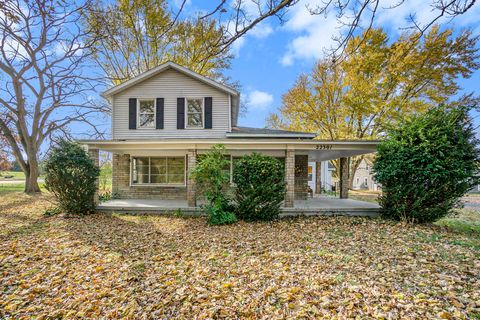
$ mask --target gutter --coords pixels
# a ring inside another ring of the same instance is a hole
[[[369,145],[374,146],[378,145],[380,141],[376,140],[359,140],[355,141],[341,140],[300,140],[302,141],[294,140],[257,140],[245,139],[241,140],[233,139],[174,139],[154,140],[144,139],[142,140],[77,140],[77,142],[81,144],[110,145],[143,145],[148,144],[152,145],[159,144],[163,145],[180,144],[215,144],[219,143],[236,145],[239,144],[247,144],[251,145],[266,144],[276,145],[281,144],[291,144],[314,145],[322,144],[343,145]]]

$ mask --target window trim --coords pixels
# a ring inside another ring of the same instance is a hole
[[[156,98],[137,98],[137,129],[144,130],[152,130],[156,129],[156,123],[157,111]],[[140,126],[140,114],[141,116],[140,109],[140,105],[141,101],[153,101],[154,113],[153,111],[154,119],[153,126],[149,127],[144,127]]]
[[[204,129],[205,127],[205,98],[199,97],[188,97],[184,98],[184,113],[185,129]],[[201,109],[202,107],[202,126],[189,126],[188,123],[188,100],[201,100],[202,102]]]
[[[151,172],[151,158],[182,158],[182,156],[134,156],[130,155],[130,179],[129,187],[135,187],[139,186],[144,187],[156,187],[160,186],[169,187],[178,187],[187,185],[187,156],[183,154],[184,162],[184,183],[133,183],[133,158],[149,158],[149,171],[148,175],[150,180]],[[168,164],[167,166],[167,178],[168,176]]]

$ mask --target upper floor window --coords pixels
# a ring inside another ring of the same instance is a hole
[[[139,129],[140,128],[154,128],[155,126],[155,102],[153,99],[149,100],[139,100],[138,124]]]
[[[193,127],[202,128],[203,126],[203,99],[186,99],[187,101],[187,110],[186,114],[187,120],[187,127]]]

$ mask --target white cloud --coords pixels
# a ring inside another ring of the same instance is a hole
[[[239,38],[232,44],[231,49],[234,55],[237,57],[240,55],[240,51],[242,47],[246,44],[247,40],[251,37],[253,37],[257,39],[264,39],[268,37],[272,32],[273,34],[273,28],[269,25],[260,23],[252,29],[247,32],[246,34]],[[230,32],[231,35],[234,35],[234,32]]]
[[[252,91],[248,94],[246,103],[248,107],[256,108],[257,109],[264,110],[268,108],[273,102],[273,96],[269,93],[257,90],[253,90],[255,91]]]
[[[83,44],[79,43],[68,43],[65,41],[59,41],[54,45],[53,50],[54,54],[60,57],[64,55],[68,52],[72,52],[75,51],[73,55],[80,56],[83,52],[83,47],[82,49]]]
[[[426,24],[433,20],[439,13],[438,9],[433,9],[430,3],[420,0],[406,0],[398,6],[398,0],[387,0],[382,3],[380,8],[376,16],[375,27],[384,27],[389,26],[398,34],[402,33],[407,28],[412,27],[412,22],[409,16],[415,14],[415,19],[419,24],[421,26]],[[443,22],[441,19],[437,22]]]
[[[240,49],[242,48],[246,41],[245,36],[244,36],[235,40],[231,46],[231,49],[234,55],[237,57],[240,55]]]
[[[182,5],[184,0],[173,0],[173,4],[178,8],[180,8]],[[184,7],[187,6],[191,5],[191,0],[186,0],[188,1],[185,1]]]
[[[266,21],[262,21],[256,25],[256,26],[234,42],[231,48],[232,52],[238,57],[240,53],[240,49],[246,44],[247,40],[252,37],[258,39],[264,39],[268,37],[274,30],[270,24],[269,25]],[[258,17],[259,13],[259,8],[257,4],[251,0],[246,0],[242,2],[242,9],[245,11],[247,20],[253,20]],[[230,36],[235,35],[236,32],[235,27],[235,22],[229,21],[224,24]]]
[[[297,60],[305,60],[318,59],[324,56],[326,50],[331,48],[335,43],[332,38],[339,32],[339,26],[335,16],[331,14],[325,18],[323,15],[312,15],[307,7],[315,7],[316,3],[302,1],[295,6],[290,13],[289,19],[284,29],[297,34],[296,38],[291,41],[288,45],[286,53],[280,58],[280,63],[285,66],[291,65]]]
[[[25,47],[19,42],[15,39],[11,37],[7,37],[5,41],[5,45],[4,50],[6,54],[6,56],[10,59],[17,60],[28,59],[28,53]]]
[[[340,36],[342,31],[345,31],[336,19],[334,11],[330,11],[327,16],[321,15],[312,15],[308,9],[324,5],[323,0],[302,0],[291,9],[288,15],[288,21],[283,29],[288,32],[293,33],[295,37],[288,45],[286,51],[280,59],[280,63],[285,66],[293,65],[297,60],[305,60],[309,61],[323,57],[325,53],[328,49],[334,48],[339,44],[331,38]],[[422,26],[431,21],[439,14],[439,10],[432,6],[433,0],[428,1],[420,0],[407,0],[403,1],[393,0],[385,0],[380,3],[378,11],[376,14],[374,26],[388,29],[393,32],[392,36],[397,36],[406,30],[405,29],[412,26],[412,22],[409,19],[411,14],[415,14],[415,20]],[[476,32],[480,29],[478,22],[478,17],[480,14],[480,6],[474,6],[465,14],[455,18],[452,22],[455,25],[462,27],[472,26]],[[369,21],[368,11],[360,23],[365,26]],[[436,21],[439,23],[447,23],[451,26],[447,16]],[[353,12],[345,16],[344,19],[353,16]]]
[[[465,13],[461,15],[453,20],[455,24],[457,24],[462,27],[465,27],[470,25],[473,24],[471,27],[478,31],[480,28],[479,20],[480,12],[480,5],[474,5],[472,8]]]
[[[268,37],[269,35],[273,33],[273,28],[268,24],[264,22],[262,22],[258,24],[251,30],[250,29],[249,35],[253,36],[253,37],[261,39],[264,38]]]

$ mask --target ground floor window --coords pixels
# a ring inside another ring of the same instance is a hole
[[[185,157],[132,157],[132,184],[185,184]]]

